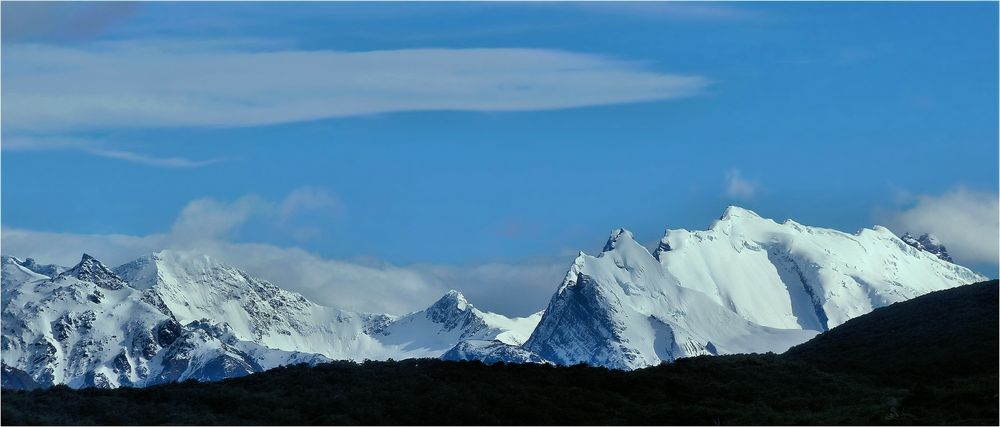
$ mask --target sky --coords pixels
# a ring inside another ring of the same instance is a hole
[[[704,229],[732,203],[769,217],[852,232],[881,223],[899,234],[932,232],[948,247],[956,261],[994,278],[998,269],[998,4],[992,3],[249,3],[2,3],[2,165],[2,253],[72,266],[84,250],[112,266],[165,248],[203,251],[326,305],[355,310],[400,313],[424,308],[450,288],[461,289],[477,308],[523,316],[544,308],[578,251],[598,252],[612,229],[623,226],[652,246],[668,228]]]

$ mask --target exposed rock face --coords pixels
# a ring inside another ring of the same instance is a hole
[[[128,285],[123,279],[109,269],[104,264],[87,254],[84,254],[80,262],[72,268],[60,274],[60,276],[68,276],[76,278],[82,281],[93,283],[103,288],[111,290],[118,290],[123,288]]]
[[[934,236],[926,233],[915,239],[910,233],[906,233],[900,238],[906,243],[915,248],[926,251],[947,262],[954,262],[944,245]]]

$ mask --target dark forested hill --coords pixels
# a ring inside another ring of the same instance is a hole
[[[185,382],[141,389],[73,390],[63,387],[31,391],[3,391],[2,423],[12,424],[559,424],[998,424],[997,313],[997,281],[934,293],[861,316],[782,355],[743,355],[699,357],[630,372],[580,366],[512,365],[418,360],[361,363],[337,362],[314,367],[294,366],[214,383]]]
[[[996,371],[1000,357],[1000,344],[998,302],[998,281],[994,280],[931,293],[882,308],[851,320],[784,353],[788,357],[798,359],[830,371],[868,374],[889,382],[911,382],[916,378],[937,379]]]

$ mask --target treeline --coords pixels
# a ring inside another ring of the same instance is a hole
[[[541,365],[486,365],[476,362],[446,362],[435,359],[360,363],[339,362],[312,367],[294,366],[215,383],[188,382],[140,389],[99,390],[95,389],[74,390],[61,386],[42,391],[3,392],[3,424],[227,424],[234,425],[257,424],[437,424],[452,425],[537,424],[550,425],[645,424],[997,424],[997,374],[943,382],[923,382],[907,387],[887,387],[863,378],[823,372],[807,364],[772,355],[741,355],[683,359],[674,364],[627,372],[580,366],[558,368]]]

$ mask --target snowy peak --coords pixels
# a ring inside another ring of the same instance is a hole
[[[764,219],[758,214],[751,210],[733,205],[729,205],[724,211],[722,215],[719,219],[721,221],[728,221],[736,219]]]
[[[449,313],[465,311],[472,306],[461,292],[454,290],[450,290],[427,309],[427,313]]]
[[[34,259],[30,258],[22,260],[16,257],[4,255],[0,258],[3,270],[3,276],[2,283],[5,288],[13,286],[30,280],[43,278],[50,279],[55,277],[69,269],[53,264],[42,265],[37,263]]]
[[[35,261],[35,259],[29,257],[22,261],[16,261],[22,266],[36,273],[51,277],[55,277],[61,273],[67,270],[67,268],[53,264],[40,264]]]
[[[511,318],[477,309],[458,291],[452,290],[426,309],[393,319],[377,333],[380,342],[397,348],[411,357],[437,357],[459,344],[469,340],[497,341],[509,346],[517,346],[523,343],[534,329],[541,317],[540,312],[524,318]]]
[[[626,229],[620,228],[613,231],[606,244],[603,250],[596,258],[610,257],[620,261],[632,257],[637,257],[650,256],[648,249],[640,243],[636,241],[632,233]],[[574,261],[574,265],[585,263],[589,256],[581,252],[577,259]]]
[[[156,260],[157,253],[153,253],[139,258],[117,267],[113,269],[115,273],[124,279],[133,287],[137,289],[145,289],[155,284],[157,275]]]
[[[729,234],[738,233],[740,229],[747,227],[752,227],[760,224],[773,223],[772,220],[764,218],[753,211],[733,205],[731,205],[726,208],[721,216],[711,224],[709,230],[717,230]]]
[[[127,286],[127,282],[102,263],[90,255],[85,253],[82,257],[81,261],[74,267],[60,274],[59,277],[66,276],[74,277],[80,280],[93,283],[103,288],[111,290],[116,290],[121,289]]]
[[[575,285],[578,279],[579,274],[582,270],[588,257],[584,252],[580,251],[574,260],[557,292],[562,292],[565,288],[570,287]]]
[[[899,238],[909,245],[920,250],[929,252],[941,259],[948,262],[954,262],[944,245],[933,235],[926,233],[915,239],[910,233],[906,233]]]
[[[425,318],[434,323],[440,325],[447,330],[475,328],[479,328],[484,326],[479,311],[474,308],[466,299],[462,293],[455,290],[451,290],[425,310],[423,312]]]
[[[184,251],[170,250],[162,250],[141,257],[115,268],[114,272],[124,279],[132,286],[139,289],[146,289],[157,285],[176,284],[185,282],[189,285],[194,285],[212,280],[214,276],[225,275],[250,276],[237,268],[224,264],[204,254]],[[205,280],[187,280],[200,278]]]
[[[610,236],[602,250],[602,252],[607,252],[611,251],[615,249],[620,245],[619,241],[634,241],[633,234],[629,231],[623,228],[619,228],[611,232]]]

